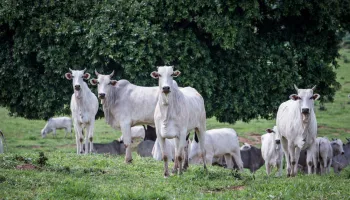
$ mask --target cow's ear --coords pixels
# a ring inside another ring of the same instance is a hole
[[[158,72],[154,71],[150,74],[152,78],[157,79],[161,76],[160,75]]]
[[[92,76],[88,73],[85,73],[83,76],[84,79],[86,80],[90,78]]]
[[[97,85],[98,84],[98,80],[96,79],[91,79],[90,82],[92,85]]]
[[[275,132],[273,130],[269,128],[270,129],[266,129],[266,132],[270,133]]]
[[[296,94],[293,94],[289,96],[290,99],[295,101],[301,98]]]
[[[111,80],[110,83],[113,87],[114,86],[117,84],[117,81],[115,80]]]
[[[182,73],[178,70],[177,70],[173,72],[172,76],[175,77],[177,77]]]
[[[316,93],[317,94],[313,94],[312,99],[314,100],[318,100],[320,97],[320,95]]]
[[[72,78],[72,74],[70,73],[66,73],[65,75],[66,79],[71,80]]]

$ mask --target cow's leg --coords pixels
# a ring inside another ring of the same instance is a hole
[[[84,153],[83,146],[83,142],[84,140],[83,135],[83,131],[80,125],[77,125],[73,128],[75,128],[76,136],[77,152],[77,154],[82,154]]]
[[[207,171],[206,162],[206,157],[207,159],[205,148],[205,136],[206,132],[205,134],[206,129],[205,128],[205,123],[204,126],[199,128],[196,128],[195,131],[199,140],[199,143],[202,154],[203,162],[203,166],[206,171]],[[212,159],[214,157],[211,157],[211,161]],[[211,162],[210,164],[212,164]]]
[[[233,157],[239,169],[239,171],[243,172],[243,163],[241,157],[240,149],[238,147],[231,155],[231,159],[232,161],[232,157]],[[225,160],[227,160],[226,158],[225,156]]]
[[[296,148],[295,146],[295,153],[294,157],[295,155],[295,161],[293,166],[293,160],[292,163],[294,171],[294,175],[297,175],[298,171],[298,163],[300,155],[300,153],[301,149],[297,146]]]
[[[179,167],[179,162],[177,154],[178,148],[178,142],[175,142],[175,146],[174,161],[174,166],[172,172],[173,174],[177,174],[177,171]]]
[[[132,161],[131,143],[131,128],[130,124],[126,123],[126,124],[121,125],[121,129],[123,138],[124,145],[126,146],[126,148],[125,163],[131,163]]]
[[[53,137],[56,138],[56,129],[55,128],[51,129],[53,130]]]
[[[328,164],[327,169],[327,174],[331,173],[330,172],[330,168],[332,164],[332,158],[329,158],[328,161],[327,166]]]
[[[175,156],[177,158],[178,164],[178,171],[179,175],[181,175],[183,171],[182,166],[183,166],[184,154],[184,148],[186,145],[186,141],[187,129],[185,129],[181,131],[179,138],[177,138],[175,139],[175,143],[177,147],[176,149]]]
[[[96,121],[92,120],[91,120],[89,125],[86,127],[87,133],[88,143],[89,141],[90,147],[89,152],[92,153],[93,151],[93,144],[94,128],[94,122]]]
[[[312,167],[314,170],[315,175],[317,172],[318,163],[318,159],[316,155],[316,147],[313,143],[306,151],[307,151],[307,158],[306,160],[308,171],[309,176],[311,173],[312,175]]]
[[[68,131],[68,129],[66,128],[64,128],[65,132],[65,134],[64,138],[66,138]]]
[[[283,147],[283,151],[285,155],[286,160],[286,164],[287,176],[289,177],[291,173],[290,160],[288,149],[288,142],[286,138],[285,137],[281,137],[281,142]]]
[[[184,148],[184,153],[183,157],[184,155],[184,160],[183,169],[184,171],[187,170],[187,169],[189,165],[188,161],[189,157],[189,148],[188,150],[189,146],[189,141],[186,141],[186,144]]]
[[[228,169],[233,169],[233,162],[232,157],[233,153],[232,155],[230,154],[226,154],[224,155],[226,163]]]
[[[168,166],[168,157],[165,144],[165,138],[163,138],[159,137],[157,133],[158,138],[157,136],[157,140],[158,140],[161,150],[162,154],[162,158],[164,162],[164,176],[165,178],[169,177]]]

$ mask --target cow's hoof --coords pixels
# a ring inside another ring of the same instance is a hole
[[[169,173],[167,172],[164,173],[164,178],[168,178],[169,177]]]
[[[131,164],[133,160],[134,159],[129,159],[131,160],[125,160],[126,165],[127,164]]]
[[[172,174],[176,175],[177,173],[177,169],[172,169]]]

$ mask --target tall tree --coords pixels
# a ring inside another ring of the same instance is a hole
[[[95,68],[102,73],[109,73],[115,69],[117,79],[127,79],[136,84],[150,86],[158,84],[148,76],[158,65],[173,65],[183,73],[177,80],[180,86],[193,86],[204,96],[208,117],[216,116],[219,121],[233,123],[238,120],[248,121],[256,117],[270,118],[274,116],[279,104],[287,99],[295,84],[301,88],[318,85],[317,92],[323,96],[322,101],[332,101],[335,92],[339,87],[334,70],[337,66],[338,46],[345,31],[350,29],[349,11],[350,0],[313,0],[309,1],[295,0],[235,0],[231,1],[191,0],[172,1],[168,0],[116,0],[96,1],[19,0],[15,1],[1,1],[0,6],[0,78],[0,105],[8,108],[11,114],[32,119],[46,119],[58,113],[69,113],[69,103],[72,92],[71,82],[64,79],[64,73],[68,72],[68,68],[79,69],[87,68],[91,74]]]

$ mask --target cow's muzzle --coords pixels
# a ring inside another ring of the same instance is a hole
[[[163,93],[168,94],[170,91],[170,87],[169,86],[165,86],[163,88],[162,87]]]
[[[105,97],[105,93],[99,93],[99,97],[100,99],[104,99]]]
[[[80,86],[81,85],[76,85],[74,86],[75,90],[79,91],[81,89]]]
[[[276,144],[280,144],[280,140],[275,140]]]
[[[302,113],[305,114],[309,114],[310,112],[309,108],[302,108]]]
[[[343,155],[344,155],[344,151],[340,153],[342,154]]]

